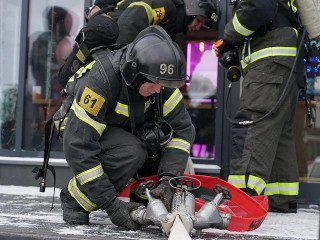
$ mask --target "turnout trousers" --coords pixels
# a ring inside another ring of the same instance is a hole
[[[297,202],[298,192],[298,169],[292,127],[297,99],[298,91],[295,74],[289,80],[290,69],[283,65],[273,62],[267,62],[250,69],[244,77],[242,84],[242,91],[240,99],[240,106],[235,117],[236,121],[251,120],[256,120],[262,117],[274,107],[284,90],[287,81],[290,81],[289,86],[284,99],[280,104],[278,110],[260,122],[247,126],[232,125],[232,142],[231,151],[230,173],[228,181],[234,185],[246,191],[253,192],[257,195],[263,194],[268,196],[269,202],[279,206],[287,204],[293,201]]]
[[[104,172],[108,177],[111,184],[113,185],[117,192],[119,192],[128,184],[130,180],[135,174],[144,164],[147,158],[147,150],[143,143],[135,136],[131,133],[121,128],[109,126],[106,129],[103,133],[100,140],[102,150],[98,157],[101,163]],[[61,196],[63,197],[62,201],[66,202],[73,207],[80,206],[72,197],[67,187],[62,189]],[[80,192],[80,196],[90,197],[86,193],[88,190],[85,184],[81,185],[76,178],[73,178],[76,182],[77,187]],[[101,195],[104,195],[105,189],[100,189],[99,185],[94,186],[90,185],[93,190],[99,192],[101,191]],[[68,162],[68,163],[72,170],[73,162]],[[95,183],[99,184],[99,182]]]

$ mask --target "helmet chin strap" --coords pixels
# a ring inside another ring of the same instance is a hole
[[[144,77],[140,75],[141,76],[138,76],[132,85],[131,85],[133,89],[136,89],[134,90],[139,91],[141,86],[145,83],[148,82],[152,82],[150,81]]]

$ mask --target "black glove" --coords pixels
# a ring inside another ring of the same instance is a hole
[[[168,211],[169,212],[171,212],[171,206],[172,200],[174,193],[174,189],[170,186],[169,181],[172,178],[168,176],[163,176],[159,181],[159,182],[158,186],[154,189],[151,190],[150,193],[153,197],[160,199],[163,203]]]
[[[235,48],[235,46],[231,44],[226,42],[225,40],[220,39],[214,43],[213,48],[217,56],[219,57],[223,54]]]
[[[198,5],[199,7],[204,9],[205,10],[205,14],[209,19],[209,20],[213,22],[217,22],[219,20],[220,16],[220,1],[214,0],[199,0],[199,4]]]
[[[141,229],[141,225],[133,221],[130,216],[130,212],[137,209],[138,207],[144,205],[141,203],[129,202],[125,202],[120,200],[116,197],[112,204],[108,205],[104,210],[106,211],[112,222],[114,224],[117,226],[125,228],[131,230],[139,230]]]

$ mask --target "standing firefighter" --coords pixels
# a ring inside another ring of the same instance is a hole
[[[231,156],[229,182],[251,195],[257,195],[264,194],[268,196],[270,206],[269,211],[275,211],[288,213],[297,212],[297,202],[299,190],[297,162],[292,127],[298,92],[298,75],[303,72],[303,59],[297,52],[298,46],[300,42],[299,25],[296,19],[297,8],[292,0],[240,0],[235,2],[233,19],[227,23],[224,30],[223,43],[215,49],[221,59],[230,53],[231,49],[237,48],[239,53],[243,79],[239,108],[235,116],[235,122],[232,128],[232,151]],[[294,67],[294,61],[298,62]]]
[[[90,212],[99,209],[105,210],[114,224],[132,230],[139,229],[140,225],[131,220],[130,213],[141,204],[130,202],[123,202],[117,198],[117,193],[123,189],[136,172],[141,176],[157,174],[160,180],[159,185],[150,192],[153,196],[161,199],[169,209],[173,193],[168,182],[169,178],[182,175],[185,169],[194,137],[194,128],[184,104],[182,95],[178,88],[184,85],[186,76],[186,68],[185,57],[179,48],[161,27],[151,26],[142,31],[131,44],[116,51],[111,51],[107,49],[97,51],[93,56],[94,60],[81,68],[67,84],[67,96],[60,110],[55,115],[57,126],[63,130],[63,146],[66,159],[74,174],[67,187],[61,191],[61,198],[64,221],[74,224],[88,224]]]

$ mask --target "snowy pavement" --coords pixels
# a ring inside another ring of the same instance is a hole
[[[159,228],[154,226],[146,228],[140,231],[124,231],[113,225],[106,214],[100,210],[90,214],[90,226],[72,226],[63,222],[59,196],[60,189],[56,189],[55,200],[55,208],[50,212],[53,190],[53,188],[47,188],[45,193],[40,193],[38,187],[30,187],[8,186],[0,185],[0,240],[21,240],[44,239],[55,239],[64,240],[79,239],[83,240],[96,239],[112,240],[117,239],[162,240],[169,239],[164,236]],[[203,230],[201,236],[192,236],[193,239],[198,240],[202,239],[211,240],[215,239],[220,240],[228,239],[257,240],[277,239],[288,240],[315,240],[319,239],[319,214],[318,205],[313,208],[305,209],[300,208],[297,214],[289,214],[269,213],[259,229],[249,232],[230,232],[225,230],[211,229]]]

